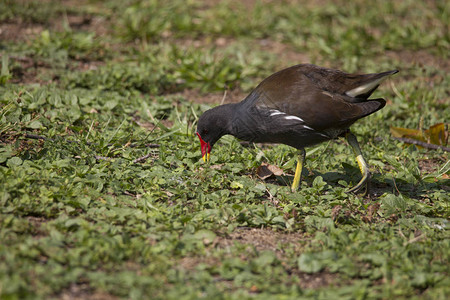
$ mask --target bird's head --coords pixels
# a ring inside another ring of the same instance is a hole
[[[207,111],[199,118],[197,126],[197,131],[196,133],[200,140],[202,157],[205,162],[209,161],[210,157],[210,153],[212,148],[217,141],[224,135],[228,133],[227,125],[230,115],[225,112],[229,109],[225,109],[226,105],[222,105],[214,108]]]
[[[212,147],[210,143],[211,142],[206,142],[202,137],[198,131],[197,133],[196,133],[199,138],[201,146],[201,151],[203,160],[206,162],[210,160],[210,154]]]

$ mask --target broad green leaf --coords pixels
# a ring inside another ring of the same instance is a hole
[[[20,166],[22,163],[23,162],[21,158],[17,157],[13,157],[9,158],[6,165],[9,167],[18,166]]]
[[[298,259],[298,268],[302,271],[308,273],[316,273],[320,271],[325,267],[320,259],[316,258],[318,256],[313,253],[302,253]]]
[[[43,127],[42,123],[39,121],[35,120],[33,121],[27,125],[27,128],[35,129],[39,129]]]

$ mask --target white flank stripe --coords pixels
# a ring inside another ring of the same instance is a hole
[[[305,121],[300,118],[296,116],[285,116],[284,119],[289,120],[297,120],[301,122],[303,122]]]
[[[290,115],[286,115],[286,113],[282,112],[278,110],[273,109],[269,111],[270,113],[270,117],[285,115],[282,117],[286,120],[294,120],[299,121],[303,123],[304,123],[304,120],[299,117]],[[311,130],[313,130],[313,129],[307,126],[304,127]]]
[[[304,125],[303,126],[303,127],[310,130],[314,130],[314,129],[308,126]]]
[[[282,115],[286,113],[276,110],[270,110],[271,113],[270,116]]]

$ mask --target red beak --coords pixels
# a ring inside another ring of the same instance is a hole
[[[196,133],[199,138],[201,145],[201,149],[202,157],[205,162],[208,161],[209,161],[210,157],[211,148],[210,144],[204,141],[201,137],[199,133],[198,132]]]

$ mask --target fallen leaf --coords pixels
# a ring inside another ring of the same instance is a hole
[[[225,165],[223,164],[216,164],[214,165],[210,165],[210,168],[213,169],[219,170],[223,168],[222,167]]]
[[[255,293],[259,291],[258,287],[254,285],[252,287],[251,285],[250,292]]]
[[[446,126],[444,123],[440,123],[432,126],[427,130],[425,130],[425,132],[429,139],[428,142],[434,144],[439,145],[443,145],[443,146],[447,145],[448,137],[449,134],[446,130]]]
[[[332,219],[335,220],[336,220],[342,208],[342,205],[338,205],[334,207],[333,207],[331,215],[332,215]]]
[[[426,141],[423,135],[423,131],[421,130],[416,129],[412,129],[397,127],[390,127],[390,131],[392,135],[392,136],[402,138],[406,137],[416,139],[422,141]]]
[[[280,176],[284,174],[283,170],[278,167],[274,165],[271,165],[266,163],[262,163],[261,166],[258,167],[256,171],[257,176],[261,179],[264,180],[272,176]]]
[[[439,123],[432,126],[428,130],[416,129],[412,129],[397,127],[390,127],[390,132],[394,138],[406,139],[410,139],[424,143],[422,146],[426,146],[426,144],[430,144],[443,146],[447,146],[448,138],[449,134],[447,130],[447,125],[444,123]],[[421,148],[421,143],[415,143],[419,147]],[[409,144],[407,141],[405,143]]]
[[[368,216],[372,217],[376,215],[380,207],[380,203],[374,203],[376,204],[369,205],[368,209],[367,207],[367,212]]]
[[[369,206],[367,209],[367,215],[361,217],[361,218],[365,223],[369,223],[373,222],[373,220],[377,213],[381,205],[378,203],[374,203],[376,204],[369,205]]]

